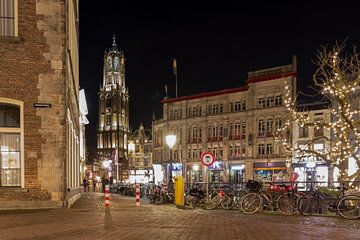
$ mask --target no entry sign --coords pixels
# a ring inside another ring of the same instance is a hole
[[[201,157],[201,163],[206,166],[210,166],[214,163],[215,159],[215,156],[210,152],[206,152],[202,154]]]

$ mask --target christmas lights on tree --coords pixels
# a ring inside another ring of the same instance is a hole
[[[293,89],[289,81],[285,82],[287,92],[285,102],[286,106],[292,115],[277,132],[275,138],[285,149],[293,159],[298,158],[313,157],[326,162],[330,165],[339,169],[339,173],[338,181],[360,181],[360,171],[359,167],[350,174],[348,170],[350,159],[354,159],[358,166],[360,166],[360,151],[359,147],[360,137],[360,125],[359,110],[360,90],[359,86],[360,78],[360,66],[359,55],[354,47],[353,51],[349,54],[345,54],[345,44],[340,45],[336,44],[331,50],[323,46],[318,52],[315,63],[318,67],[313,77],[314,88],[325,98],[330,102],[331,120],[328,122],[310,118],[308,114],[304,111],[298,111],[296,104],[296,99],[292,93]],[[331,134],[316,135],[306,140],[305,144],[298,145],[292,142],[287,133],[292,129],[293,124],[297,124],[301,127],[319,129],[323,129]],[[318,142],[325,142],[325,149],[321,151],[314,149],[313,145]],[[353,182],[349,185],[355,186],[359,186],[359,182]]]

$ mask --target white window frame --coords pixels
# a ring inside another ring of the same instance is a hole
[[[23,188],[25,187],[24,172],[25,167],[24,164],[24,105],[23,101],[15,100],[16,99],[4,98],[0,97],[0,102],[3,103],[16,105],[20,107],[20,128],[14,128],[0,127],[0,133],[19,133],[20,135],[20,142],[21,140],[20,147],[20,154],[21,168],[20,173],[21,171],[20,182],[20,187]]]

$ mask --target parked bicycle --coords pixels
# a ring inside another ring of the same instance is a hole
[[[346,219],[350,219],[352,220],[360,218],[360,197],[356,195],[351,194],[347,194],[345,183],[343,183],[341,187],[337,187],[338,192],[336,197],[327,196],[318,189],[312,189],[305,195],[301,197],[299,201],[298,208],[299,212],[303,215],[310,215],[318,213],[322,213],[324,210],[328,210],[330,212],[334,212]]]
[[[279,184],[274,188],[270,192],[263,189],[263,185],[260,181],[250,180],[246,183],[246,187],[250,192],[245,195],[241,200],[239,209],[245,213],[252,214],[257,212],[261,209],[268,210],[279,210],[282,214],[289,215],[295,214],[297,211],[297,207],[300,196],[292,185]]]
[[[187,192],[185,198],[185,204],[193,208],[197,207],[198,206],[204,206],[206,203],[206,195],[202,189],[201,188],[200,184],[196,183],[192,185]]]

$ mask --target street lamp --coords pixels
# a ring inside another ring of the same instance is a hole
[[[176,141],[176,135],[171,134],[166,136],[166,142],[169,148],[169,152],[170,154],[169,158],[170,164],[169,181],[169,182],[168,186],[171,191],[173,190],[172,173],[172,155],[171,151]]]

